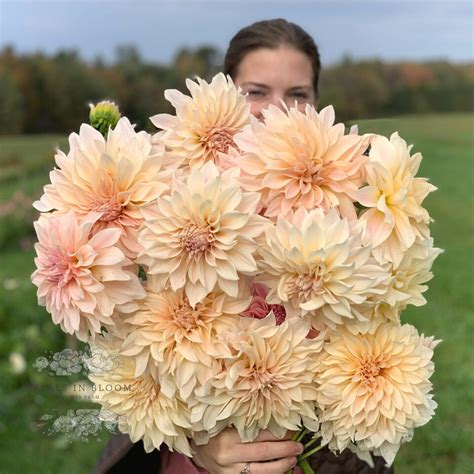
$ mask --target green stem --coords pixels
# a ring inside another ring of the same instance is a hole
[[[304,451],[315,443],[321,438],[317,436],[315,436],[308,442],[304,445]]]
[[[317,452],[324,447],[320,445],[307,452],[298,457],[298,461],[302,461],[306,459]]]
[[[304,474],[315,474],[315,472],[312,468],[307,460],[303,459],[298,462],[298,466],[302,469]]]
[[[308,432],[308,431],[305,427],[302,431],[301,429],[298,436],[296,439],[297,442],[300,442]]]
[[[301,432],[301,430],[297,431],[296,431],[291,438],[291,441],[296,441],[299,436]]]

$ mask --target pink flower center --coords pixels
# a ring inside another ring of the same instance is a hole
[[[362,378],[363,382],[367,385],[373,385],[376,381],[377,376],[379,376],[382,370],[378,362],[373,360],[367,360],[362,363],[359,369],[359,372]]]
[[[300,298],[306,298],[314,290],[321,286],[323,269],[323,266],[318,266],[313,272],[309,274],[297,275],[290,288],[288,293],[292,296],[296,296]]]
[[[182,237],[181,242],[182,246],[187,253],[194,257],[206,252],[211,246],[212,238],[211,234],[207,229],[203,229],[196,226],[192,224],[186,231],[184,236]]]
[[[218,152],[226,153],[230,146],[234,146],[233,135],[228,129],[210,129],[207,134],[201,137],[201,142],[204,143],[209,152],[216,156],[217,156]]]
[[[187,331],[192,331],[198,326],[196,321],[197,317],[197,312],[190,306],[188,301],[186,300],[180,304],[174,309],[173,314],[173,318],[181,327]]]
[[[123,205],[117,201],[115,197],[111,197],[106,200],[99,202],[92,210],[102,213],[101,218],[100,216],[99,221],[105,221],[103,222],[113,221],[117,219],[122,215]]]
[[[70,281],[76,277],[78,270],[76,266],[77,262],[77,258],[73,255],[69,255],[58,249],[51,249],[47,257],[47,262],[44,263],[47,268],[48,275],[46,280],[61,288],[67,285]]]
[[[323,180],[320,174],[320,172],[323,166],[323,162],[320,158],[309,161],[300,161],[296,162],[294,166],[292,171],[288,173],[291,176],[299,181],[301,190],[303,194],[307,192],[315,185],[320,184]]]

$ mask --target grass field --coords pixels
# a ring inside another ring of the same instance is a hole
[[[473,255],[474,243],[473,175],[474,169],[474,115],[449,114],[364,121],[359,124],[361,130],[387,134],[397,130],[424,155],[420,174],[429,178],[440,189],[424,202],[435,220],[431,229],[437,246],[446,249],[434,266],[435,277],[426,296],[429,303],[422,308],[410,309],[403,314],[403,321],[415,324],[421,332],[444,340],[435,353],[436,372],[433,379],[438,407],[436,416],[429,425],[416,430],[414,440],[401,448],[395,463],[396,474],[423,474],[440,473],[461,474],[474,472],[474,436],[473,431],[474,373]],[[68,443],[64,436],[48,436],[38,428],[38,421],[43,415],[62,410],[91,407],[88,403],[66,399],[59,389],[51,389],[52,384],[66,385],[82,376],[61,378],[50,376],[31,367],[35,360],[46,352],[62,350],[67,345],[63,334],[54,326],[46,312],[36,304],[35,290],[28,277],[33,270],[33,232],[31,222],[35,218],[29,203],[40,196],[42,185],[48,181],[48,171],[53,165],[53,148],[59,144],[65,150],[66,138],[56,136],[0,137],[0,439],[0,474],[52,474],[61,473],[82,474],[90,471],[107,437],[107,432],[86,442]],[[9,357],[14,351],[26,359],[26,369],[13,373]]]

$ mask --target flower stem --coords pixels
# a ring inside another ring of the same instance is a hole
[[[297,442],[300,442],[308,432],[309,431],[305,428],[301,430],[300,431],[296,439]]]
[[[308,442],[304,445],[304,451],[318,441],[320,438],[319,436],[315,436]]]
[[[298,465],[302,470],[304,474],[315,474],[315,472],[312,468],[309,463],[306,459],[302,459],[298,461]]]
[[[298,457],[298,462],[305,460],[309,457],[317,452],[324,447],[320,445],[307,452]]]

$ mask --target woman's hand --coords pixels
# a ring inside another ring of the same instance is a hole
[[[218,435],[210,439],[208,444],[199,446],[192,442],[192,447],[195,452],[193,460],[197,465],[207,470],[212,474],[239,474],[249,462],[250,474],[282,474],[296,465],[296,456],[302,452],[303,446],[299,443],[290,440],[292,433],[288,432],[286,437],[282,441],[275,438],[268,430],[262,431],[253,443],[242,443],[236,428],[227,428]]]

